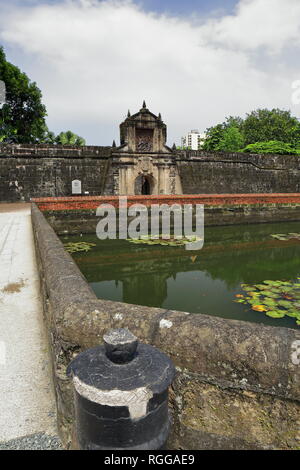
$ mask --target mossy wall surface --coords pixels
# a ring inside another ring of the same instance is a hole
[[[83,195],[86,191],[91,195],[96,195],[104,193],[109,163],[110,147],[83,147],[40,145],[10,145],[0,144],[0,202],[7,202],[28,201],[33,197],[60,196],[72,196],[72,181],[77,179],[81,181]]]
[[[82,183],[82,194],[87,192],[91,195],[106,195],[117,194],[118,183],[123,163],[112,159],[112,148],[101,146],[79,146],[44,145],[0,144],[0,202],[7,201],[29,200],[35,197],[41,197],[68,196],[72,195],[72,180],[79,179]],[[293,193],[300,192],[300,157],[296,155],[260,155],[236,153],[193,151],[177,151],[171,154],[170,161],[163,163],[167,168],[176,164],[177,169],[183,194],[266,193]],[[138,165],[138,155],[129,152],[129,170],[131,164]]]
[[[214,152],[194,151],[182,151],[177,153],[177,162],[178,170],[182,184],[183,194],[195,194],[208,193],[212,194],[233,193],[279,193],[300,192],[299,164],[300,158],[296,155],[268,155]]]

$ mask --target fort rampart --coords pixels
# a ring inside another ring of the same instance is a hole
[[[34,197],[72,196],[72,181],[81,180],[81,195],[115,195],[119,184],[119,179],[125,170],[124,162],[111,158],[112,147],[88,146],[81,147],[53,145],[38,145],[0,144],[0,202],[8,201],[29,200]],[[175,151],[168,156],[169,160],[165,163],[162,155],[160,164],[167,168],[176,162],[175,167],[183,194],[292,193],[300,192],[300,157],[293,155],[256,155],[252,154],[193,151]],[[139,161],[139,156],[132,153],[132,164],[143,167],[143,160]],[[126,166],[130,167],[130,152],[127,152]],[[151,161],[151,152],[147,156]]]

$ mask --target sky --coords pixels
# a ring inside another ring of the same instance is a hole
[[[41,89],[48,114],[47,119],[48,128],[56,133],[69,129],[85,138],[89,145],[111,145],[113,140],[119,141],[119,125],[126,116],[129,108],[132,114],[140,109],[144,98],[149,109],[156,114],[160,113],[168,128],[168,144],[180,143],[180,137],[192,129],[202,132],[209,127],[223,121],[230,115],[242,116],[256,108],[273,108],[290,109],[295,116],[300,117],[300,103],[292,103],[293,85],[300,81],[300,0],[101,0],[0,0],[0,40],[9,61],[21,68]]]

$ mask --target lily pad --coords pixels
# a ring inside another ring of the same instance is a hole
[[[192,242],[196,242],[202,240],[201,238],[198,238],[194,236],[192,237],[183,237],[182,239],[170,238],[166,238],[165,234],[160,236],[162,237],[155,239],[156,238],[151,238],[151,234],[147,236],[143,236],[139,239],[127,239],[130,243],[141,244],[151,245],[172,246],[172,247],[183,246],[187,244]]]
[[[268,311],[267,310],[266,315],[272,318],[283,318],[285,315],[285,313],[277,311]]]
[[[298,326],[300,323],[300,286],[299,279],[297,276],[297,281],[277,280],[267,280],[260,283],[252,285],[246,284],[241,284],[242,289],[246,292],[246,296],[235,301],[241,303],[248,304],[252,310],[265,313],[268,316],[274,318],[283,318],[285,315],[295,319]]]
[[[271,237],[280,241],[287,241],[291,239],[296,239],[300,240],[300,233],[288,233],[286,234],[272,234]]]
[[[268,308],[266,306],[262,305],[253,305],[252,307],[252,311],[253,310],[261,312],[267,312],[268,310]]]
[[[87,252],[91,250],[96,244],[87,242],[71,242],[64,244],[65,250],[71,254],[74,253],[83,252]]]

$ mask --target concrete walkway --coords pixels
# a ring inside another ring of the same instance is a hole
[[[56,427],[55,401],[51,375],[49,351],[43,319],[42,306],[39,291],[39,282],[35,256],[29,204],[0,204],[0,448],[6,448],[4,443],[13,439],[24,438],[19,442],[27,441],[31,435],[36,443],[36,436],[49,437],[49,441],[57,434]]]

